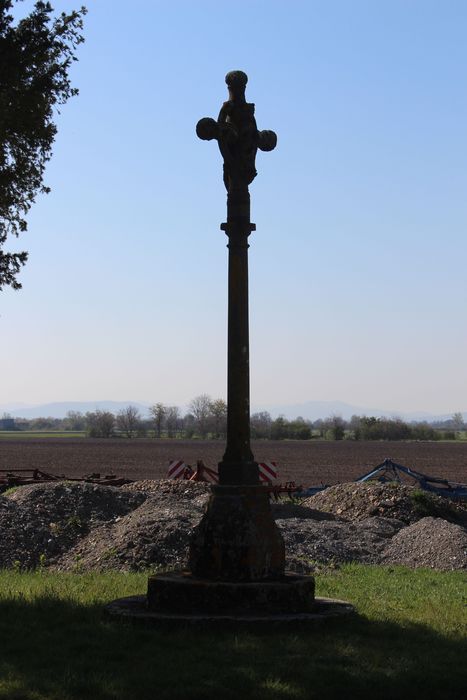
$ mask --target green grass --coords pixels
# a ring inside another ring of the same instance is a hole
[[[415,512],[421,517],[429,517],[427,516],[442,518],[451,522],[463,524],[466,523],[466,513],[460,511],[455,507],[453,502],[448,498],[441,498],[421,489],[414,489],[410,494],[410,499]]]
[[[146,591],[146,574],[74,574],[0,572],[0,698],[12,700],[69,700],[73,699],[180,700],[231,699],[306,700],[314,698],[454,699],[460,698],[467,649],[463,629],[465,622],[465,600],[461,601],[465,577],[459,572],[446,573],[351,565],[331,574],[317,577],[317,594],[350,600],[357,608],[358,616],[315,626],[262,631],[166,630],[107,620],[102,613],[102,605],[114,598]]]
[[[0,431],[0,440],[4,439],[6,440],[11,439],[15,440],[49,438],[84,438],[86,435],[85,431],[47,431]]]
[[[18,486],[13,486],[0,493],[0,495],[5,497],[10,495],[16,492],[20,487]]]

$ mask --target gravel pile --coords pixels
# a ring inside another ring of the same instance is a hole
[[[282,533],[286,546],[287,568],[302,573],[310,573],[324,567],[355,561],[374,564],[379,563],[388,542],[403,525],[401,521],[376,517],[357,522],[304,520],[295,518],[277,521]]]
[[[202,516],[210,491],[209,485],[204,483],[165,480],[159,482],[149,481],[137,482],[122,488],[133,493],[144,493],[145,498],[144,503],[130,513],[91,531],[89,535],[80,541],[61,558],[57,565],[61,569],[108,569],[133,570],[166,567],[180,568],[186,566],[188,548],[191,532]]]
[[[47,566],[60,570],[82,571],[96,569],[136,570],[186,566],[189,540],[193,529],[202,516],[210,491],[209,485],[202,483],[164,480],[159,482],[146,480],[119,488],[75,482],[48,483],[22,487],[0,498],[0,567],[18,566],[24,568]],[[429,567],[446,570],[466,568],[467,534],[464,508],[408,487],[389,484],[353,484],[331,487],[299,504],[286,501],[272,506],[274,516],[286,542],[287,568],[307,572],[352,561]]]
[[[426,517],[414,524],[403,529],[394,536],[384,551],[381,559],[383,563],[402,564],[412,567],[426,567],[443,570],[466,569],[467,549],[467,530],[463,527],[438,518]]]
[[[144,493],[130,493],[115,487],[105,487],[79,482],[49,482],[45,484],[38,484],[20,487],[6,497],[0,497],[0,567],[20,566],[22,568],[32,568],[53,563],[91,530],[99,526],[102,522],[114,520],[138,507],[146,498]]]
[[[392,483],[367,482],[365,483],[345,483],[332,486],[306,499],[301,505],[319,510],[328,512],[353,521],[363,520],[370,517],[378,517],[395,518],[407,524],[413,523],[429,515],[461,524],[467,525],[467,509],[446,498],[407,485]]]
[[[198,505],[203,505],[207,502],[210,492],[210,484],[203,482],[196,482],[185,480],[172,480],[166,479],[161,481],[149,480],[144,480],[133,482],[122,487],[122,490],[156,496],[159,503],[166,502],[172,504],[175,502],[194,502]]]

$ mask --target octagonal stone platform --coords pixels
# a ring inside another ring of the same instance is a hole
[[[281,625],[289,623],[311,623],[344,616],[354,612],[353,606],[345,601],[314,597],[314,577],[288,573],[280,580],[240,583],[198,579],[186,571],[174,571],[149,577],[147,596],[132,596],[116,600],[106,606],[106,613],[113,618],[119,618],[151,624],[189,625],[194,624],[204,626],[248,626]]]

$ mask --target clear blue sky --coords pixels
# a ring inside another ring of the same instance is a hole
[[[246,98],[255,103],[258,126],[278,132],[278,149],[257,156],[258,176],[251,188],[253,220],[258,226],[250,241],[251,400],[253,405],[336,399],[394,411],[424,410],[441,413],[467,409],[467,235],[467,2],[450,0],[312,1],[212,1],[89,0],[85,36],[72,77],[81,94],[64,106],[58,118],[59,133],[45,178],[53,193],[39,199],[29,215],[29,230],[17,244],[31,252],[19,292],[5,291],[0,298],[1,367],[0,403],[112,399],[184,404],[200,392],[225,397],[226,353],[227,248],[219,224],[225,220],[225,193],[217,144],[196,139],[195,124],[201,116],[215,116],[227,95],[223,77],[230,69],[242,69],[250,76]],[[79,3],[54,1],[57,10],[74,8]]]

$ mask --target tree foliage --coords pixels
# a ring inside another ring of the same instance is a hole
[[[57,130],[54,119],[57,108],[79,92],[70,84],[69,70],[75,57],[76,48],[84,40],[81,32],[86,8],[56,16],[50,2],[37,1],[31,13],[16,23],[11,13],[15,0],[0,0],[0,291],[5,285],[17,289],[22,288],[16,277],[27,259],[27,252],[7,252],[4,248],[9,236],[16,237],[28,227],[25,218],[38,193],[46,193],[50,190],[43,183],[45,165],[51,156],[51,151]]]
[[[117,428],[129,438],[133,437],[133,434],[139,429],[141,422],[141,416],[138,408],[132,405],[129,405],[118,412],[116,419]]]
[[[155,436],[161,439],[162,430],[166,416],[166,407],[160,402],[153,405],[148,409],[153,419],[155,426]]]
[[[272,419],[270,414],[266,410],[261,412],[252,413],[250,420],[250,425],[251,437],[254,439],[269,439],[271,436],[271,431]]]
[[[345,435],[345,422],[341,416],[334,413],[330,418],[330,428],[331,436],[333,440],[340,440],[344,439]]]
[[[457,412],[455,413],[454,413],[451,419],[452,426],[454,430],[459,432],[464,430],[465,424],[464,422],[462,413],[458,412]]]
[[[103,411],[99,409],[93,412],[87,412],[85,415],[87,429],[87,433],[89,437],[109,438],[113,436],[115,424],[115,417],[110,411]]]
[[[223,436],[225,436],[227,428],[227,405],[224,399],[219,398],[211,401],[210,406],[211,422],[210,420],[213,436],[217,439]]]
[[[166,419],[167,437],[172,438],[176,436],[180,421],[181,417],[179,407],[175,406],[168,406],[166,409]]]
[[[290,439],[297,440],[307,440],[312,438],[311,422],[305,420],[300,416],[293,420],[288,420],[282,414],[271,423],[269,437],[274,440]]]
[[[209,424],[209,420],[211,413],[211,397],[206,394],[202,394],[192,399],[189,405],[190,413],[194,416],[196,429],[199,435],[203,438],[205,438],[208,432]]]

